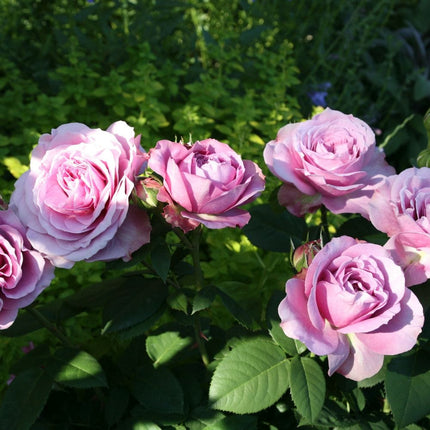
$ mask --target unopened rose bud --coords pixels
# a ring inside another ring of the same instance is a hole
[[[307,269],[311,263],[316,254],[320,251],[322,247],[321,240],[320,239],[308,242],[298,247],[294,252],[292,259],[292,263],[294,267],[299,274],[303,269]]]
[[[159,190],[162,185],[158,181],[150,177],[148,177],[141,180],[137,183],[135,187],[135,191],[137,196],[141,201],[145,207],[156,207],[158,204],[157,196]]]

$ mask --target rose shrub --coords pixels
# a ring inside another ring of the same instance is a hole
[[[214,139],[206,139],[190,145],[163,140],[159,141],[155,147],[149,151],[149,167],[163,178],[163,185],[158,192],[158,200],[168,204],[164,209],[164,216],[168,222],[186,232],[195,229],[200,223],[211,229],[218,229],[226,227],[243,227],[250,220],[250,213],[238,207],[254,200],[264,189],[265,183],[263,174],[257,164],[248,160],[242,160],[240,156],[227,145]]]
[[[394,169],[386,163],[383,152],[376,145],[374,133],[366,123],[353,116],[328,108],[308,121],[286,125],[279,130],[276,139],[267,143],[264,152],[264,159],[270,171],[284,182],[278,194],[279,202],[296,216],[301,216],[316,209],[322,204],[335,213],[359,213],[366,216],[366,200],[372,195],[374,187],[378,184],[382,176],[394,174]]]
[[[134,187],[135,179],[144,167],[146,157],[140,145],[140,137],[135,137],[133,129],[122,121],[114,122],[106,131],[99,129],[92,129],[81,123],[71,123],[62,125],[48,134],[42,135],[31,155],[30,169],[22,175],[16,183],[11,199],[11,206],[28,229],[27,236],[33,247],[48,256],[55,266],[70,268],[77,261],[113,260],[118,258],[129,259],[131,253],[149,241],[151,227],[145,211],[129,205],[129,199]]]
[[[6,329],[13,323],[18,313],[18,310],[32,303],[35,299],[50,283],[54,276],[54,266],[37,251],[33,249],[25,235],[25,228],[14,213],[10,210],[2,210],[0,213],[0,329]]]
[[[384,355],[394,355],[410,350],[415,344],[424,322],[423,309],[417,298],[405,285],[405,280],[402,269],[391,258],[389,252],[379,245],[359,241],[347,236],[331,239],[316,255],[309,266],[304,279],[292,278],[286,282],[286,297],[281,303],[278,310],[281,318],[281,327],[287,336],[300,340],[315,354],[328,356],[329,376],[336,372],[357,381],[370,377],[378,372],[383,364]]]

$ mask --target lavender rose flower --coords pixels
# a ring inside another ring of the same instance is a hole
[[[11,206],[28,229],[27,236],[33,247],[47,255],[56,266],[70,268],[77,261],[83,260],[92,261],[101,260],[105,261],[119,258],[130,259],[130,254],[149,241],[151,227],[146,212],[129,205],[129,198],[134,188],[135,178],[144,166],[146,156],[140,146],[140,137],[135,137],[133,129],[124,122],[120,121],[114,123],[105,131],[98,129],[92,129],[83,124],[73,123],[62,125],[48,134],[42,135],[37,146],[32,152],[30,170],[24,173],[16,183],[14,192],[11,198]]]
[[[208,139],[189,145],[162,140],[157,143],[156,147],[150,150],[149,167],[163,178],[163,186],[158,190],[158,201],[169,203],[164,210],[164,215],[171,224],[186,231],[192,230],[202,223],[208,228],[217,229],[227,227],[243,226],[248,223],[250,216],[248,212],[238,207],[254,200],[263,191],[265,183],[261,169],[252,161],[244,160],[226,144],[213,139]]]
[[[25,228],[15,214],[10,210],[0,211],[0,329],[6,329],[13,323],[18,313],[19,309],[31,304],[40,293],[45,288],[49,285],[54,276],[54,266],[37,251],[33,249],[26,237],[25,232]]]
[[[366,203],[382,176],[394,174],[394,169],[386,163],[383,152],[376,147],[374,133],[366,123],[354,116],[326,108],[323,112],[315,116],[310,120],[285,126],[279,130],[276,139],[267,143],[264,152],[264,159],[270,171],[284,182],[278,195],[280,203],[296,216],[302,216],[306,213],[314,210],[322,204],[335,213],[359,213],[366,217]]]
[[[389,239],[384,248],[390,251],[395,262],[403,268],[405,276],[406,286],[411,286],[420,284],[426,281],[430,278],[430,234],[426,233],[410,232],[400,232]]]
[[[425,167],[419,168],[412,167],[403,171],[399,174],[390,176],[376,189],[374,195],[370,201],[368,211],[369,219],[376,228],[390,236],[403,232],[430,233],[430,168]]]
[[[415,344],[424,322],[423,309],[418,299],[405,285],[405,280],[402,269],[392,259],[388,251],[381,246],[358,241],[348,236],[333,239],[316,254],[307,271],[304,279],[293,278],[286,282],[286,297],[281,303],[278,310],[281,318],[281,327],[287,336],[300,340],[315,354],[328,356],[329,376],[336,372],[357,381],[370,377],[378,372],[383,364],[384,355],[394,355],[410,350]]]
[[[376,190],[369,204],[368,211],[369,218],[373,225],[379,230],[386,233],[390,238],[384,248],[389,249],[397,263],[403,267],[406,277],[406,285],[411,286],[425,282],[430,276],[430,168],[424,167],[418,169],[414,167],[404,170],[400,174],[387,177],[384,181]]]

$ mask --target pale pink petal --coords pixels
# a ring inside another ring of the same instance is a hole
[[[384,354],[379,354],[371,350],[354,335],[353,335],[349,335],[350,349],[350,354],[343,363],[336,371],[348,378],[356,381],[360,381],[375,375],[382,367],[384,359]]]
[[[404,297],[401,303],[401,309],[399,313],[391,319],[389,323],[379,328],[377,331],[368,333],[360,333],[356,335],[357,339],[370,350],[385,355],[392,355],[401,353],[412,349],[416,342],[418,336],[421,332],[424,321],[423,309],[421,304],[415,295],[407,288]]]
[[[246,211],[238,208],[235,208],[228,211],[218,214],[191,213],[186,211],[182,211],[181,215],[186,218],[200,223],[211,229],[219,229],[229,227],[235,228],[236,226],[241,228],[249,222],[250,218],[250,214]]]
[[[339,346],[339,336],[328,324],[322,328],[316,328],[312,323],[309,317],[307,306],[307,300],[304,290],[304,281],[294,278],[287,281],[286,287],[287,297],[279,304],[278,312],[281,319],[281,327],[287,336],[299,340],[305,344],[309,350],[319,355],[324,355],[329,354],[337,350]]]

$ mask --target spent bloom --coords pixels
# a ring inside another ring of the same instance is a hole
[[[375,187],[383,177],[395,173],[393,168],[386,163],[382,150],[376,147],[375,136],[371,128],[362,120],[327,107],[323,112],[304,122],[289,124],[279,130],[276,139],[267,143],[264,152],[264,158],[269,170],[283,182],[278,195],[279,202],[295,215],[300,216],[317,209],[320,205],[324,205],[333,213],[359,213],[366,216],[366,205]]]
[[[405,285],[405,280],[402,269],[393,260],[389,252],[381,246],[359,241],[347,236],[331,239],[314,257],[308,268],[304,279],[294,278],[286,282],[286,297],[280,304],[278,309],[281,320],[281,327],[287,336],[302,341],[315,355],[328,355],[329,375],[337,372],[351,379],[358,381],[372,376],[380,370],[383,364],[384,355],[394,355],[410,350],[415,344],[424,322],[423,309],[418,299]]]
[[[146,212],[134,206],[129,205],[129,199],[134,187],[136,177],[145,166],[145,154],[140,145],[140,136],[135,137],[134,130],[123,121],[119,121],[112,124],[106,131],[99,129],[92,129],[82,123],[71,123],[62,125],[48,134],[43,134],[31,155],[30,169],[21,176],[16,183],[11,199],[11,205],[27,228],[27,236],[33,247],[48,256],[55,266],[69,268],[77,261],[105,261],[121,258],[127,260],[131,258],[131,253],[149,241],[151,227]]]
[[[249,222],[250,216],[249,212],[239,207],[252,201],[261,194],[265,185],[264,176],[256,163],[248,160],[244,160],[226,144],[220,142],[214,139],[206,139],[190,145],[164,140],[159,141],[154,149],[150,149],[148,166],[156,173],[161,176],[163,181],[157,195],[158,201],[168,203],[164,208],[164,216],[168,222],[186,232],[192,230],[201,224],[212,229],[217,229],[227,227],[242,227]]]

